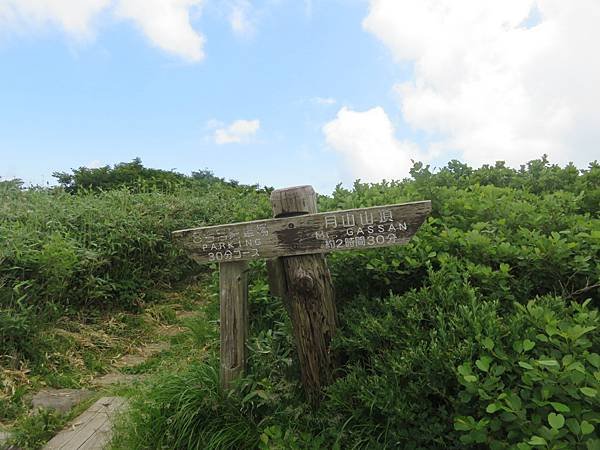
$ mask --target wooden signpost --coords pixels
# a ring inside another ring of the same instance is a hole
[[[317,402],[321,387],[331,382],[334,364],[330,349],[330,343],[337,327],[337,319],[332,282],[323,254],[334,251],[363,250],[407,243],[431,212],[431,201],[424,201],[321,213],[317,213],[315,192],[310,185],[273,191],[271,196],[274,218],[270,219],[174,231],[173,236],[197,263],[219,262],[220,266],[221,383],[228,388],[233,380],[243,374],[245,368],[248,321],[247,292],[247,260],[267,259],[272,294],[282,297],[291,318],[301,371],[302,382],[309,398]]]

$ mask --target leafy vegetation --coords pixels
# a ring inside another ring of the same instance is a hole
[[[515,170],[500,164],[474,169],[454,160],[438,171],[416,163],[409,179],[371,184],[356,182],[351,190],[339,186],[332,195],[318,198],[321,211],[432,199],[433,214],[408,245],[377,250],[333,253],[328,259],[335,283],[341,327],[333,343],[341,364],[318,409],[306,404],[300,387],[290,323],[281,301],[269,296],[264,263],[252,263],[250,274],[251,330],[249,372],[231,391],[223,392],[218,383],[218,285],[214,271],[206,287],[211,296],[199,318],[186,319],[187,334],[174,340],[177,350],[139,368],[154,374],[152,381],[129,392],[134,406],[114,444],[115,448],[222,448],[301,449],[324,448],[481,449],[600,449],[600,165],[594,161],[586,170],[552,165],[544,157]],[[18,183],[0,182],[0,352],[33,361],[34,372],[43,366],[47,338],[41,339],[49,318],[108,308],[146,311],[149,317],[168,324],[176,320],[168,309],[155,303],[157,289],[186,279],[194,269],[179,249],[172,246],[168,233],[179,228],[269,217],[268,191],[211,178],[140,170],[136,161],[91,173],[80,171],[59,179],[65,188],[22,190]],[[129,171],[137,174],[127,179],[120,176]]]
[[[55,172],[53,175],[65,191],[69,193],[78,193],[84,191],[103,191],[126,188],[134,192],[149,192],[154,191],[171,192],[183,187],[208,188],[211,184],[220,183],[225,183],[224,179],[216,177],[213,173],[207,170],[203,170],[192,173],[191,177],[172,171],[148,168],[143,166],[141,159],[135,158],[132,162],[94,168],[81,167],[70,172]],[[228,183],[235,186],[236,182]]]
[[[173,245],[170,236],[171,231],[195,225],[212,224],[232,220],[241,221],[260,216],[268,216],[269,208],[266,193],[253,187],[232,186],[217,180],[209,185],[184,187],[170,194],[158,191],[133,192],[124,186],[104,192],[83,191],[74,196],[61,189],[42,190],[38,189],[21,190],[15,183],[0,186],[0,337],[0,353],[18,353],[32,359],[40,348],[40,342],[36,342],[37,330],[64,313],[82,308],[93,309],[114,307],[134,310],[153,299],[153,289],[179,280],[191,270],[191,263],[181,250]]]

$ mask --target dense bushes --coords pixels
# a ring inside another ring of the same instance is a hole
[[[176,172],[144,167],[140,159],[136,158],[132,162],[94,168],[81,167],[77,169],[73,169],[71,173],[67,172],[55,172],[53,175],[65,191],[71,193],[76,193],[84,191],[104,191],[125,188],[133,192],[148,192],[152,191],[173,192],[184,187],[204,188],[216,183],[226,183],[223,179],[217,177],[207,170],[193,172],[191,177]],[[229,185],[237,185],[237,182],[230,182]]]
[[[348,358],[343,377],[330,387],[325,407],[331,417],[339,416],[338,428],[347,417],[353,419],[346,428],[346,446],[367,443],[366,448],[471,448],[483,443],[485,448],[511,448],[518,443],[530,445],[533,436],[544,438],[551,448],[586,448],[586,440],[599,438],[593,427],[600,418],[600,399],[597,394],[599,380],[598,363],[600,342],[598,309],[553,297],[535,298],[525,306],[516,305],[509,314],[507,306],[481,296],[451,265],[429,275],[428,286],[399,296],[391,296],[376,302],[365,299],[346,308],[343,317],[344,331],[338,340],[338,347]],[[561,414],[576,427],[585,421],[591,425],[586,436],[570,432],[568,427],[554,435],[548,422],[550,413]]]
[[[582,173],[572,166],[559,168],[542,159],[515,170],[500,164],[475,170],[455,161],[436,173],[417,163],[409,180],[376,184],[355,183],[351,191],[338,187],[331,197],[320,197],[320,210],[342,209],[431,198],[434,214],[407,246],[363,252],[334,253],[328,257],[335,280],[341,328],[333,343],[342,363],[318,410],[311,410],[303,400],[299,387],[289,323],[281,304],[268,296],[261,265],[252,266],[250,362],[249,375],[230,393],[219,392],[216,379],[199,376],[207,369],[192,368],[169,385],[169,395],[195,398],[169,412],[143,417],[143,400],[166,391],[160,382],[140,397],[141,403],[134,416],[132,442],[151,443],[174,427],[182,431],[160,444],[182,449],[182,439],[200,436],[201,430],[216,430],[202,436],[203,442],[221,442],[205,448],[387,448],[416,449],[513,448],[517,449],[546,448],[592,449],[600,447],[600,367],[600,319],[598,314],[600,270],[600,226],[598,204],[600,167],[595,163]],[[223,411],[228,419],[198,412],[199,403],[202,411]],[[182,429],[194,416],[195,426]],[[244,435],[245,447],[236,438]]]
[[[474,169],[455,161],[436,172],[420,164],[414,165],[410,179],[376,184],[355,183],[351,190],[338,187],[332,196],[318,198],[321,211],[432,199],[433,214],[408,245],[371,251],[334,253],[328,259],[335,280],[341,328],[334,341],[341,365],[319,408],[313,411],[305,404],[299,385],[289,322],[281,303],[268,295],[263,264],[252,264],[250,372],[232,392],[222,392],[218,386],[213,357],[174,376],[168,373],[141,395],[127,429],[130,447],[185,448],[202,441],[204,448],[378,448],[433,449],[440,448],[571,448],[592,449],[600,447],[600,319],[598,314],[600,273],[600,166],[594,162],[585,170],[551,165],[543,158],[515,170],[500,164]],[[200,184],[156,189],[122,188],[105,192],[22,191],[15,185],[2,187],[0,210],[0,323],[4,347],[21,349],[34,324],[20,318],[34,316],[40,308],[109,305],[136,306],[150,285],[178,280],[190,266],[182,253],[170,244],[169,233],[178,228],[270,216],[266,192],[216,180]],[[199,327],[196,338],[214,340],[214,334]]]
[[[49,190],[32,189],[23,191],[13,184],[0,185],[0,337],[0,354],[16,350],[27,352],[32,348],[27,343],[37,318],[51,318],[54,313],[63,313],[66,308],[136,308],[153,292],[149,288],[179,280],[192,266],[181,250],[173,245],[170,236],[172,231],[190,226],[246,220],[269,215],[268,196],[252,187],[236,187],[220,182],[215,182],[207,186],[182,188],[170,193],[159,192],[133,193],[125,188],[96,193],[84,192],[72,195],[59,189]]]
[[[466,188],[421,186],[419,182],[368,184],[356,183],[352,192],[338,188],[332,198],[323,198],[321,202],[324,208],[359,207],[427,198],[423,191],[430,190],[433,203],[432,216],[407,246],[363,253],[338,253],[331,256],[332,265],[342,297],[352,297],[357,291],[370,295],[384,295],[389,290],[400,293],[423,284],[426,264],[438,268],[445,264],[449,256],[456,257],[463,273],[468,273],[470,281],[488,295],[510,301],[515,299],[526,301],[536,295],[557,294],[565,297],[583,299],[591,296],[597,306],[600,301],[598,286],[600,270],[600,220],[595,212],[587,211],[581,212],[581,201],[587,194],[583,191],[576,195],[570,192],[560,191],[537,195],[525,190],[492,186],[470,185]],[[354,271],[347,270],[350,265]]]
[[[600,355],[596,352],[600,343],[598,329],[600,322],[599,310],[587,308],[589,301],[581,305],[574,303],[567,305],[559,298],[541,298],[525,307],[520,305],[509,319],[509,333],[496,339],[483,338],[478,360],[465,362],[458,367],[459,380],[464,387],[459,395],[459,400],[465,405],[463,409],[471,415],[455,417],[455,429],[466,433],[460,437],[463,443],[484,443],[493,449],[503,449],[515,445],[519,450],[533,447],[548,447],[556,449],[599,448],[600,442],[596,428],[600,420]]]

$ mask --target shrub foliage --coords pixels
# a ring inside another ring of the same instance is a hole
[[[334,341],[341,365],[319,408],[308,408],[299,386],[290,324],[280,301],[269,296],[264,264],[251,264],[251,306],[250,371],[230,393],[219,390],[214,355],[174,376],[168,374],[141,393],[127,426],[127,448],[204,448],[269,448],[536,449],[600,449],[600,166],[596,161],[584,170],[553,165],[545,157],[513,170],[500,163],[475,169],[454,160],[437,172],[417,162],[408,179],[371,184],[356,182],[350,190],[338,185],[332,195],[318,198],[321,211],[432,199],[433,214],[408,245],[371,251],[334,253],[327,258],[336,284],[340,329]],[[0,183],[0,352],[28,352],[37,345],[32,340],[44,318],[73,308],[134,307],[150,300],[151,287],[181,280],[191,267],[180,250],[172,246],[168,233],[178,228],[270,217],[267,191],[201,175],[195,178],[144,172],[155,181],[141,183],[140,170],[134,183],[117,181],[90,183],[83,172],[59,178],[65,189],[21,189],[18,183]],[[104,179],[131,166],[116,166],[91,175]],[[195,340],[215,340],[215,334],[198,326]]]

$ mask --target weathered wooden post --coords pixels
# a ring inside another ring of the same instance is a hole
[[[325,258],[322,254],[307,254],[295,256],[284,256],[270,263],[270,282],[276,284],[272,291],[282,296],[291,319],[301,372],[301,380],[306,393],[310,400],[314,402],[318,401],[322,387],[331,382],[334,366],[334,360],[331,350],[331,341],[337,326],[337,317],[333,286],[329,270]],[[271,198],[274,218],[289,217],[317,213],[316,193],[310,185],[272,191]]]
[[[247,354],[246,349],[246,341],[248,333],[248,294],[247,271],[248,265],[246,261],[219,263],[220,272],[219,276],[220,290],[220,375],[221,385],[225,388],[229,388],[233,380],[243,375],[245,371]]]
[[[310,399],[314,401],[318,400],[321,388],[331,381],[334,362],[330,348],[331,340],[336,329],[336,312],[331,278],[322,254],[337,251],[361,250],[406,244],[431,212],[430,200],[322,213],[317,213],[315,193],[310,186],[273,191],[271,200],[276,218],[180,230],[173,232],[173,236],[187,251],[190,257],[199,263],[218,262],[220,266],[221,348],[221,380],[223,387],[228,388],[234,379],[244,373],[246,358],[245,343],[248,331],[247,286],[247,260],[269,259],[269,279],[273,293],[283,298],[292,322],[301,370],[302,382]]]

